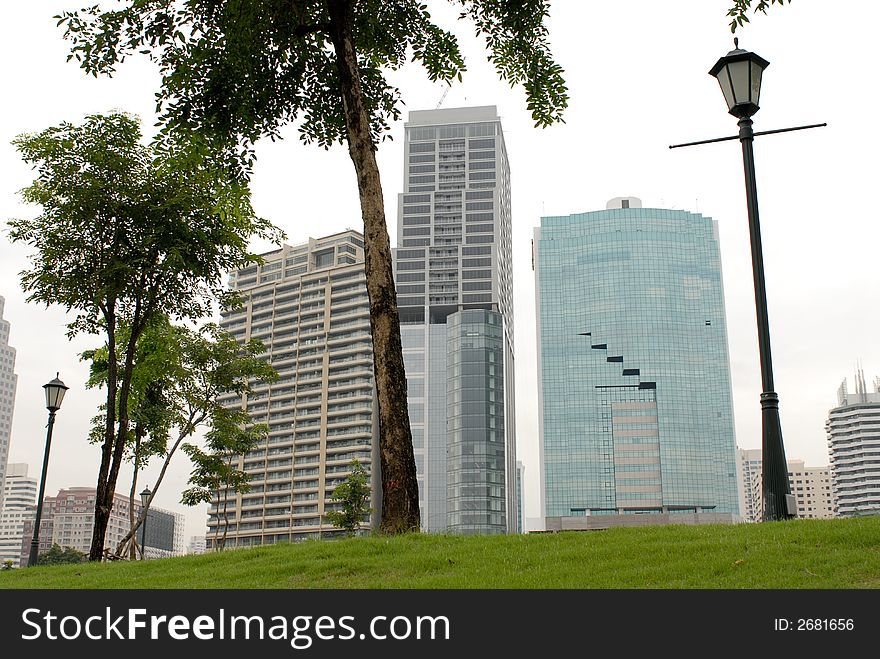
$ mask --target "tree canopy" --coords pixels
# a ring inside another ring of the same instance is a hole
[[[277,137],[283,124],[299,119],[302,140],[327,147],[348,140],[335,51],[330,34],[330,14],[326,0],[157,0],[148,2],[128,0],[118,9],[103,12],[98,5],[56,16],[72,46],[71,54],[89,74],[114,74],[117,65],[133,54],[143,52],[158,64],[163,80],[157,103],[163,124],[240,138],[250,143],[263,136]],[[398,69],[409,61],[421,63],[431,81],[459,80],[467,68],[453,33],[435,24],[425,4],[412,0],[362,0],[350,3],[352,39],[373,140],[377,142],[400,113],[400,90],[388,83],[385,71]],[[526,0],[514,3],[495,0],[450,0],[486,39],[491,59],[503,80],[524,86],[535,125],[546,126],[560,120],[568,98],[561,67],[551,58],[545,21],[549,11],[548,0]]]

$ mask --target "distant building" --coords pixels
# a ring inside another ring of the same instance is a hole
[[[748,522],[761,522],[763,512],[762,495],[762,449],[738,449],[738,466],[740,505],[743,521]]]
[[[206,536],[191,536],[187,550],[187,554],[202,554],[206,552]]]
[[[257,338],[265,344],[268,361],[280,375],[274,383],[258,383],[247,396],[225,395],[220,401],[229,408],[245,409],[254,423],[267,423],[269,430],[266,440],[238,460],[238,466],[250,476],[250,490],[243,494],[220,491],[208,510],[207,548],[215,547],[225,535],[225,547],[251,546],[335,536],[340,533],[324,516],[339,505],[331,500],[334,489],[350,475],[352,460],[357,459],[370,474],[373,493],[381,492],[378,469],[371,469],[378,461],[378,414],[374,388],[372,344],[362,234],[350,230],[262,254],[263,263],[231,272],[230,286],[245,297],[244,307],[224,314],[220,325],[241,342]],[[372,496],[373,524],[378,524],[382,496]]]
[[[826,426],[831,463],[832,479],[838,514],[844,517],[880,514],[880,378],[874,380],[874,393],[867,393],[863,372],[859,368],[855,380],[856,393],[849,393],[845,379],[838,390],[838,406],[830,410]]]
[[[183,513],[165,510],[151,505],[148,513],[146,531],[146,539],[145,552],[147,560],[186,555],[186,546],[184,537],[185,525],[185,517]],[[143,545],[143,526],[138,532],[138,542]],[[140,506],[137,506],[137,513],[140,513]]]
[[[788,472],[792,493],[796,496],[799,518],[828,519],[835,517],[835,507],[830,466],[816,467],[806,467],[803,460],[788,460]]]
[[[830,466],[806,467],[803,460],[787,460],[788,474],[792,494],[796,497],[798,518],[826,519],[835,517],[835,507]],[[740,478],[740,489],[744,522],[761,522],[763,514],[762,449],[738,449]]]
[[[17,377],[14,371],[16,352],[9,344],[10,323],[3,318],[5,299],[0,295],[0,485],[4,482],[7,465],[16,391]],[[1,507],[3,494],[0,490],[0,505]]]
[[[63,548],[70,547],[87,554],[90,550],[94,524],[95,488],[75,487],[59,490],[57,496],[44,496],[39,538],[39,553],[46,553],[55,543]],[[146,534],[147,558],[159,558],[184,554],[183,538],[184,516],[180,513],[174,513],[151,507],[147,517]],[[114,551],[130,529],[129,498],[117,493],[114,498],[105,538],[104,547]],[[20,556],[22,564],[27,564],[34,527],[34,520],[25,520]],[[138,532],[137,542],[142,545],[143,526]],[[140,514],[141,505],[136,501],[134,515]]]
[[[726,320],[717,222],[709,217],[681,210],[644,208],[637,197],[618,197],[609,201],[605,210],[543,218],[534,235],[533,252],[538,330],[539,440],[542,515],[547,517],[546,530],[672,523],[732,522],[739,519],[735,443]]]
[[[30,521],[32,527],[35,514],[38,485],[37,479],[27,476],[28,465],[23,463],[10,463],[3,484],[3,502],[0,508],[0,565],[10,559],[15,567],[19,567],[22,542],[26,521]],[[29,546],[31,537],[26,538]]]

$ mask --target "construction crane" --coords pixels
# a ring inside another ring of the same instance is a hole
[[[451,87],[451,85],[447,84],[436,106],[435,105],[435,109],[439,109],[443,102]]]

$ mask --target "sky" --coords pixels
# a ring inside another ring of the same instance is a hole
[[[562,124],[536,129],[528,113],[523,90],[498,81],[483,46],[449,2],[427,1],[438,23],[458,34],[469,71],[443,96],[445,85],[431,83],[415,63],[389,74],[410,110],[470,106],[495,105],[501,118],[511,166],[514,256],[517,452],[525,467],[526,517],[538,515],[538,437],[534,278],[531,268],[531,238],[542,217],[601,210],[612,196],[636,196],[645,206],[695,211],[718,220],[727,314],[737,446],[760,448],[760,371],[741,151],[737,141],[670,150],[668,145],[737,134],[736,120],[728,114],[717,82],[706,72],[734,46],[725,13],[732,0],[595,2],[553,1],[549,26],[553,54],[564,69],[571,99]],[[741,46],[768,59],[755,131],[827,122],[828,127],[756,138],[755,154],[774,372],[787,457],[815,466],[829,463],[824,425],[840,384],[860,362],[869,382],[880,373],[880,291],[878,207],[869,190],[877,189],[880,136],[875,126],[880,91],[873,80],[878,3],[822,3],[798,0],[758,16],[737,33]],[[18,385],[9,462],[27,462],[36,477],[42,461],[46,419],[42,386],[58,373],[70,389],[56,421],[46,491],[95,484],[100,452],[84,440],[102,392],[83,388],[88,373],[78,354],[100,343],[96,336],[67,339],[65,310],[26,303],[17,274],[29,265],[27,247],[9,243],[5,220],[36,216],[37,209],[23,205],[16,193],[34,178],[9,142],[17,135],[118,108],[141,116],[147,136],[152,135],[158,74],[145,57],[130,59],[113,78],[91,78],[66,59],[69,48],[51,16],[84,4],[79,1],[47,0],[37,3],[13,3],[5,9],[0,34],[5,100],[0,106],[0,294],[6,298],[5,318],[11,322],[10,344],[17,349]],[[252,187],[255,210],[285,230],[290,244],[362,225],[354,171],[344,146],[327,150],[301,144],[292,125],[282,141],[259,143]],[[378,156],[392,245],[396,244],[397,196],[403,189],[403,120],[379,146]],[[206,507],[188,509],[177,502],[191,468],[182,454],[175,458],[154,505],[187,514],[186,537],[205,533]],[[139,483],[152,484],[160,465],[150,465]],[[131,471],[122,470],[117,491],[127,492]]]

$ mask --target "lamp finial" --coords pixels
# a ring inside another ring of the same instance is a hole
[[[734,37],[734,41],[735,49],[738,49],[738,37]]]

